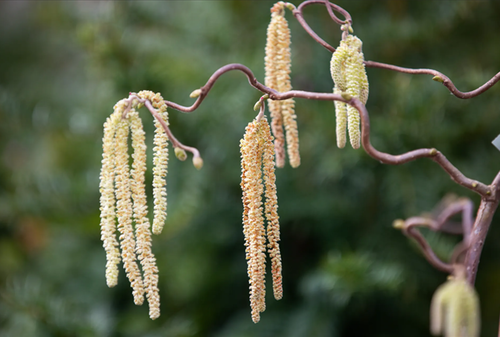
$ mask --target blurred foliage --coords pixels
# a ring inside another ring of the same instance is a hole
[[[432,293],[447,277],[429,266],[413,243],[391,227],[392,221],[429,211],[449,192],[471,197],[477,207],[479,198],[456,184],[431,160],[421,160],[396,167],[381,165],[361,151],[335,148],[334,108],[332,103],[297,100],[302,165],[293,171],[289,166],[277,172],[281,224],[285,298],[277,303],[269,293],[267,309],[258,325],[251,323],[241,221],[240,165],[238,143],[248,122],[256,115],[252,108],[260,95],[240,73],[228,73],[219,80],[201,107],[193,114],[170,113],[171,129],[182,142],[199,148],[206,164],[199,172],[188,162],[171,161],[168,175],[169,215],[163,235],[154,238],[153,247],[160,268],[161,318],[151,322],[146,307],[136,307],[123,272],[117,288],[107,289],[104,278],[105,256],[100,242],[98,177],[100,168],[102,125],[115,103],[132,91],[146,89],[161,92],[165,98],[186,105],[192,104],[188,93],[201,86],[216,69],[227,63],[245,63],[262,82],[264,49],[271,1],[106,1],[52,2],[2,1],[0,9],[0,336],[428,336],[428,313]],[[451,77],[459,89],[471,91],[499,71],[500,1],[337,1],[353,15],[355,33],[363,40],[366,59],[408,67],[436,68]],[[459,100],[428,75],[413,76],[369,68],[370,96],[367,106],[370,111],[374,146],[394,154],[420,147],[437,147],[466,175],[489,184],[500,167],[500,154],[490,143],[498,135],[499,84],[475,99]],[[287,11],[292,33],[292,85],[297,89],[330,93],[333,85],[329,71],[330,53],[313,41]],[[482,304],[483,335],[494,335],[498,327],[500,267],[500,222],[496,215],[484,251],[476,284]],[[336,47],[341,33],[321,5],[306,8],[305,17],[319,35]],[[430,241],[442,257],[448,255],[457,239],[428,232]],[[151,152],[153,121],[144,109],[143,118]]]

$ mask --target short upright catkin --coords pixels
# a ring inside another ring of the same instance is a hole
[[[278,300],[282,298],[281,263],[281,256],[278,243],[280,239],[279,222],[277,211],[277,198],[275,181],[273,140],[267,120],[263,117],[259,121],[255,120],[248,125],[244,136],[240,143],[242,172],[241,180],[243,209],[243,230],[245,239],[246,255],[248,266],[247,270],[250,281],[250,301],[252,312],[252,319],[256,324],[260,319],[260,313],[265,310],[265,270],[266,232],[264,226],[264,220],[262,204],[262,197],[265,188],[265,197],[264,212],[267,222],[268,251],[271,258],[271,266],[273,281],[274,296]]]
[[[290,91],[292,89],[290,79],[291,65],[290,44],[291,42],[288,24],[284,16],[285,10],[285,2],[277,2],[271,9],[271,21],[267,30],[267,35],[265,63],[265,85],[280,92]],[[276,156],[276,167],[284,167],[285,161],[285,138],[283,132],[283,124],[285,128],[287,147],[290,165],[294,168],[300,166],[300,161],[298,131],[296,117],[294,110],[295,101],[291,98],[286,100],[278,101],[269,100],[269,108],[271,113],[272,123],[272,130],[275,137],[274,143]]]
[[[357,98],[365,105],[368,98],[368,82],[364,64],[364,57],[362,51],[362,43],[360,39],[352,35],[348,35],[341,41],[340,45],[333,54],[330,64],[331,75],[334,82],[334,93],[339,94],[345,93],[349,96]],[[349,136],[352,147],[357,150],[360,146],[360,118],[357,109],[343,102],[335,101],[337,144],[339,148],[344,148],[346,141],[346,124],[349,131]]]
[[[158,270],[155,257],[151,249],[151,234],[145,188],[146,154],[145,135],[141,120],[136,110],[137,100],[125,99],[118,102],[114,107],[114,111],[104,124],[102,169],[100,177],[101,207],[101,237],[106,253],[106,282],[109,287],[116,286],[118,277],[118,263],[122,260],[129,280],[133,289],[134,302],[139,306],[143,303],[145,294],[149,304],[149,314],[152,320],[160,316],[160,300],[158,286]],[[165,180],[168,156],[167,143],[168,139],[163,130],[158,131],[161,126],[157,123],[157,136],[155,140],[155,176],[154,180],[155,200],[155,220],[160,232],[166,215],[166,199]],[[144,100],[148,100],[167,123],[166,106],[161,96],[148,91],[141,91],[137,96]],[[131,135],[132,155],[132,168],[130,170],[128,142],[129,135]],[[120,247],[115,235],[118,228]],[[141,263],[142,273],[137,262]]]

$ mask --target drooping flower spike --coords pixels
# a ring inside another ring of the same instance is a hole
[[[246,255],[248,266],[247,270],[250,284],[250,303],[252,311],[252,319],[256,324],[260,319],[260,313],[265,310],[265,273],[266,231],[264,227],[264,214],[267,221],[267,229],[268,251],[271,258],[271,265],[274,295],[277,300],[282,299],[281,262],[281,256],[278,243],[280,239],[279,222],[277,211],[277,199],[274,168],[275,164],[273,142],[269,125],[264,116],[259,121],[255,120],[248,125],[244,136],[240,143],[242,172],[241,180],[243,209],[243,230],[245,239]],[[264,210],[262,206],[262,198],[265,194]]]
[[[291,44],[290,30],[287,22],[284,16],[285,10],[285,2],[278,2],[271,8],[271,21],[267,30],[267,35],[265,63],[265,85],[280,92],[290,91],[292,89],[290,79],[291,65],[290,42]],[[276,167],[284,167],[285,161],[285,138],[283,128],[284,127],[286,135],[287,149],[290,164],[293,168],[300,166],[300,160],[298,130],[294,108],[295,104],[293,99],[285,99],[287,100],[277,101],[269,100],[269,109],[271,113],[272,124],[272,130],[275,138],[274,142],[276,157]]]

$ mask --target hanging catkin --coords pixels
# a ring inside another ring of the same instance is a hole
[[[285,7],[285,2],[278,2],[271,8],[271,21],[267,30],[267,37],[265,63],[265,85],[282,93],[292,89],[290,80],[291,66],[291,62],[290,45],[291,41],[290,30],[284,17]],[[286,135],[287,150],[290,164],[293,168],[300,166],[300,160],[298,130],[294,108],[295,104],[293,99],[285,99],[287,100],[277,101],[269,100],[269,108],[271,112],[272,125],[272,129],[275,139],[276,167],[283,167],[285,162],[285,149],[284,151],[285,140],[283,128],[284,127]]]

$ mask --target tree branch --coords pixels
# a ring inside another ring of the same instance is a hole
[[[440,82],[455,96],[462,99],[467,99],[478,96],[500,81],[500,71],[483,85],[476,89],[468,92],[463,92],[457,89],[451,79],[439,71],[431,69],[415,69],[407,68],[371,61],[364,61],[366,67],[384,69],[411,74],[424,74],[433,75],[436,81]],[[339,6],[324,0],[311,0],[301,3],[299,6],[293,13],[299,23],[303,28],[312,38],[326,49],[333,53],[336,49],[330,45],[317,35],[310,27],[305,20],[302,12],[305,7],[314,4],[321,4],[326,5],[328,2],[330,6],[326,6],[329,14],[334,22],[340,25],[348,23],[352,24],[352,19],[349,13]],[[332,10],[332,8],[344,16],[345,20],[343,21],[336,17]]]
[[[365,150],[370,156],[385,164],[398,165],[421,158],[426,157],[431,159],[440,165],[447,174],[457,183],[477,193],[485,198],[489,198],[492,194],[490,187],[480,182],[468,178],[449,162],[447,158],[440,152],[434,148],[427,148],[419,149],[407,152],[400,155],[393,155],[376,150],[370,142],[370,128],[369,115],[365,105],[360,102],[357,98],[353,98],[349,101],[345,100],[341,95],[329,93],[319,93],[296,90],[280,93],[258,82],[251,70],[243,64],[229,64],[220,68],[212,75],[204,86],[200,88],[200,92],[199,96],[193,105],[186,107],[170,101],[164,101],[168,106],[173,108],[182,112],[191,112],[197,109],[217,80],[224,73],[235,70],[243,72],[246,76],[251,86],[268,95],[271,100],[282,100],[290,98],[301,98],[317,100],[340,101],[350,104],[358,110],[361,118],[362,134],[362,143]]]
[[[481,94],[490,88],[500,80],[500,71],[495,75],[488,81],[484,84],[476,89],[468,92],[463,92],[457,89],[451,80],[447,76],[440,72],[432,69],[414,69],[401,67],[377,62],[371,61],[365,61],[365,66],[368,67],[385,69],[409,74],[424,74],[433,75],[435,80],[442,83],[452,94],[459,98],[464,99],[472,98]]]

